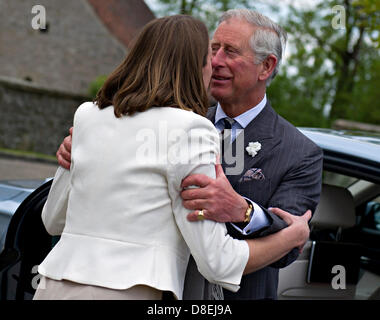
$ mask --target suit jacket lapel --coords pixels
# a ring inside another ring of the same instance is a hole
[[[215,124],[216,107],[216,105],[214,105],[210,107],[209,106],[206,117],[214,124]]]
[[[227,168],[230,166],[225,163],[223,158],[222,165],[224,170],[227,174],[227,177],[233,187],[236,184],[244,173],[249,169],[255,166],[265,155],[269,154],[274,147],[281,142],[281,137],[275,135],[274,133],[278,118],[278,116],[270,105],[269,100],[265,107],[255,119],[250,122],[244,130],[237,138],[238,139],[244,138],[243,144],[244,148],[243,155],[244,153],[244,169],[237,174],[228,174]],[[261,149],[254,158],[245,150],[249,142],[257,142],[261,143]],[[216,106],[209,109],[207,116],[214,124],[216,108]],[[236,145],[236,139],[231,146],[234,148]],[[236,164],[232,164],[233,168]],[[236,160],[241,162],[241,159]]]

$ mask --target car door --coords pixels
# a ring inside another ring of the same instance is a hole
[[[52,183],[52,179],[38,188],[23,201],[14,214],[11,220],[7,231],[4,248],[0,255],[0,300],[31,300],[38,284],[39,276],[37,272],[37,267],[43,260],[51,249],[53,242],[53,238],[46,231],[41,219],[41,212],[48,195]]]
[[[359,170],[356,176],[348,175],[330,171],[325,171],[321,199],[316,212],[311,222],[312,229],[311,234],[311,240],[307,244],[302,255],[292,264],[285,268],[280,270],[278,294],[279,299],[380,299],[380,183],[375,179],[371,182],[360,179]],[[336,266],[343,266],[347,283],[343,288],[334,288],[333,284],[338,272],[332,270]],[[321,278],[321,270],[324,270],[324,276]],[[318,255],[315,249],[319,247]],[[336,166],[334,169],[339,172]]]
[[[353,243],[342,238],[342,233],[355,227],[356,222],[354,201],[352,195],[345,187],[323,184],[320,202],[311,222],[311,228],[310,241],[306,244],[303,252],[294,263],[280,270],[278,292],[278,299],[354,299],[360,270],[360,249],[357,243]],[[344,273],[344,283],[341,282],[341,273]]]
[[[357,231],[353,235],[349,235],[362,245],[365,250],[361,258],[362,266],[364,271],[357,289],[357,299],[373,299],[380,300],[380,196],[375,197],[375,198],[365,202],[357,207],[357,215],[359,221]]]

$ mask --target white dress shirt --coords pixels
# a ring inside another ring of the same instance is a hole
[[[236,121],[232,124],[231,131],[231,143],[235,140],[237,135],[241,134],[248,124],[262,111],[265,106],[267,102],[267,98],[265,93],[264,97],[260,103],[234,118],[232,118]],[[269,221],[261,207],[251,200],[245,197],[243,197],[251,203],[254,209],[252,215],[251,219],[249,223],[243,230],[232,223],[235,229],[236,229],[244,235],[248,235],[260,229],[269,225]],[[223,110],[219,102],[216,109],[215,120],[214,125],[220,133],[224,128],[224,123],[223,119],[228,117]]]

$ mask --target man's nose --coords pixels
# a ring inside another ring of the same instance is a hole
[[[220,49],[213,53],[212,60],[211,59],[212,67],[215,68],[220,67],[224,65],[224,54],[222,49],[220,47]]]

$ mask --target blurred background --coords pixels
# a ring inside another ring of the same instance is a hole
[[[287,30],[289,38],[282,67],[279,74],[268,89],[268,96],[277,112],[296,126],[356,129],[380,133],[380,46],[379,42],[380,26],[380,0],[300,0],[296,1],[204,0],[79,0],[0,0],[0,153],[5,154],[28,154],[54,161],[54,154],[71,125],[74,112],[81,103],[92,99],[108,75],[122,60],[128,51],[132,39],[147,22],[156,17],[179,13],[194,15],[206,23],[212,35],[220,15],[226,9],[244,7],[257,10],[277,22]]]

